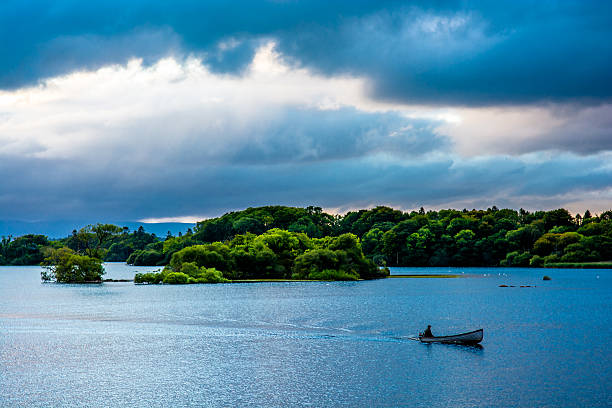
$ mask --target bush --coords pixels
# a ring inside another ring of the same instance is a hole
[[[384,267],[387,265],[387,261],[385,256],[380,254],[373,256],[372,260],[374,263],[376,265],[380,267]]]
[[[555,254],[554,254],[544,257],[544,265],[551,263],[554,263],[559,261],[559,256]]]
[[[228,279],[224,278],[222,272],[219,271],[213,268],[199,268],[193,263],[183,263],[183,272],[175,272],[169,268],[165,268],[162,272],[156,273],[139,273],[135,275],[134,280],[135,283],[148,283],[157,284],[162,282],[166,284],[182,284],[205,283],[221,283],[230,282]]]
[[[390,275],[390,271],[388,267],[384,267],[380,268],[376,266],[373,262],[366,259],[366,262],[368,262],[367,271],[362,270],[359,276],[363,279],[376,279],[385,278]]]
[[[163,283],[168,284],[185,284],[189,283],[190,277],[187,275],[183,273],[179,272],[172,272],[167,275],[163,278]]]
[[[162,282],[163,278],[164,277],[162,273],[137,273],[134,278],[134,282],[137,283],[146,283],[157,284]]]
[[[501,261],[500,264],[502,266],[506,266],[510,267],[512,266],[525,267],[530,265],[531,254],[527,252],[520,253],[519,251],[514,251],[506,254],[506,259]]]
[[[203,266],[200,270],[200,274],[196,278],[196,283],[222,283],[229,282],[229,280],[223,277],[222,272],[217,270],[213,268],[203,268]]]
[[[326,269],[322,271],[309,272],[308,279],[313,280],[338,281],[355,281],[359,279],[356,275],[340,270]]]
[[[172,255],[170,262],[170,266],[176,271],[182,271],[183,264],[192,263],[199,267],[212,267],[221,270],[231,270],[232,266],[227,259],[229,255],[229,247],[223,243],[215,242],[215,243],[203,245],[195,245],[184,248]]]
[[[200,275],[200,269],[196,264],[195,262],[186,262],[182,264],[181,268],[181,272],[191,277],[195,278],[199,273]]]
[[[542,267],[544,264],[544,257],[542,257],[538,255],[535,255],[530,259],[529,264],[532,267]]]
[[[337,270],[339,265],[339,260],[336,252],[328,249],[312,249],[295,258],[293,269],[295,278],[300,279],[308,278],[309,274],[320,272],[326,270]]]

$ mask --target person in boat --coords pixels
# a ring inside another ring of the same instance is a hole
[[[428,325],[424,332],[423,331],[422,337],[431,338],[429,337],[434,337],[434,336],[431,330],[431,325]]]

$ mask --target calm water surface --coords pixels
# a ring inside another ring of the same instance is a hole
[[[40,284],[39,267],[0,267],[0,407],[59,407],[292,406],[527,407],[612,407],[612,360],[609,355],[612,338],[612,270],[555,270],[476,268],[395,268],[392,273],[458,273],[466,277],[453,279],[397,279],[344,283],[271,283],[171,286],[108,283],[100,285],[72,285]],[[430,323],[438,335],[485,328],[483,348],[442,345],[426,345],[409,339]],[[107,278],[132,278],[135,272],[157,268],[130,267],[120,264],[107,264]],[[537,286],[528,288],[499,288],[499,284]],[[543,273],[552,276],[552,281],[542,281]]]

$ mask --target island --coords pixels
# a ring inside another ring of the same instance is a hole
[[[163,237],[146,232],[142,226],[133,231],[113,224],[95,224],[76,229],[68,237],[52,240],[43,235],[30,234],[19,237],[2,237],[0,244],[0,265],[44,265],[43,279],[60,282],[102,282],[103,262],[126,262],[131,265],[164,267],[157,275],[143,274],[134,277],[137,283],[165,282],[170,283],[242,281],[255,279],[348,280],[385,277],[385,266],[438,266],[461,267],[480,266],[566,268],[612,268],[612,210],[596,214],[586,213],[573,215],[565,209],[537,211],[491,208],[480,210],[429,210],[403,211],[384,206],[349,212],[342,215],[325,213],[320,207],[263,206],[227,213],[219,217],[202,220],[176,236],[170,233]]]
[[[135,283],[215,283],[250,280],[308,280],[353,281],[363,279],[383,278],[389,275],[388,268],[379,268],[369,259],[364,256],[359,239],[354,234],[348,233],[336,237],[310,238],[304,233],[277,229],[272,229],[260,235],[248,233],[236,235],[233,239],[225,243],[221,242],[186,247],[173,254],[169,264],[161,272],[139,274],[135,276]]]

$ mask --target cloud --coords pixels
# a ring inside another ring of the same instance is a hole
[[[609,105],[588,106],[554,105],[527,107],[465,108],[438,108],[383,102],[369,98],[370,79],[351,75],[326,76],[288,63],[272,42],[261,45],[239,75],[219,73],[196,58],[166,58],[148,65],[139,60],[52,78],[32,87],[0,92],[0,213],[4,219],[37,220],[71,219],[81,222],[213,216],[234,209],[267,204],[308,205],[344,209],[386,204],[400,208],[485,207],[492,205],[529,208],[552,208],[565,205],[582,206],[598,211],[609,205],[612,192],[612,157],[605,141]],[[599,127],[601,131],[576,143],[574,135]],[[567,132],[567,136],[554,138],[560,132]]]
[[[126,62],[133,57],[143,58],[146,64],[167,55],[203,57],[213,72],[240,74],[248,65],[257,48],[263,43],[274,39],[280,52],[295,64],[329,75],[347,74],[368,78],[372,95],[383,100],[414,104],[468,106],[513,105],[549,102],[591,104],[611,101],[612,87],[609,77],[612,62],[612,6],[604,2],[536,2],[527,6],[520,2],[449,1],[445,2],[353,1],[349,2],[293,1],[196,2],[181,0],[170,3],[141,1],[74,2],[70,0],[21,2],[9,0],[0,5],[0,35],[3,53],[0,65],[0,88],[16,88],[46,78],[79,70]]]
[[[250,57],[262,39],[268,40],[272,34],[304,24],[334,24],[340,15],[344,16],[359,15],[385,6],[385,1],[373,3],[363,1],[330,3],[325,1],[299,2],[282,2],[262,0],[244,0],[233,2],[214,0],[203,2],[180,0],[171,3],[140,0],[114,0],[83,2],[68,0],[33,0],[28,2],[8,0],[0,3],[0,34],[3,57],[0,61],[0,87],[9,88],[20,87],[38,80],[83,69],[95,69],[105,65],[125,62],[134,57],[146,59],[183,53],[207,57],[214,70],[236,72],[249,63]]]
[[[593,106],[551,104],[538,106],[502,107],[480,108],[456,108],[448,110],[447,114],[458,119],[445,121],[439,128],[440,132],[450,137],[457,152],[465,156],[472,156],[486,154],[510,154],[517,155],[540,151],[563,152],[571,152],[582,155],[586,155],[612,150],[612,104],[604,104]]]
[[[511,105],[550,102],[596,103],[609,100],[612,93],[609,76],[612,66],[612,44],[607,40],[611,33],[612,10],[609,5],[585,2],[537,2],[526,7],[523,3],[450,2],[443,5],[389,9],[345,20],[336,28],[314,31],[304,35],[289,33],[279,41],[281,51],[293,56],[302,63],[329,73],[348,72],[373,78],[373,96],[382,99],[420,104],[472,106]]]
[[[213,194],[248,194],[248,186],[239,186],[235,192],[220,191],[228,181],[218,186],[213,182],[232,175],[244,178],[235,168],[254,174],[257,168],[281,165],[290,166],[321,162],[335,162],[381,155],[408,160],[449,149],[448,139],[436,131],[440,120],[410,117],[403,112],[386,109],[366,99],[364,79],[348,77],[327,78],[283,65],[271,43],[260,48],[241,77],[213,73],[197,59],[181,61],[169,58],[147,67],[136,59],[124,66],[117,65],[50,79],[35,87],[0,92],[0,159],[5,181],[0,188],[0,213],[11,218],[54,217],[121,214],[125,217],[165,217],[146,208],[169,197],[180,216],[184,207],[193,212],[196,201],[206,210],[206,201],[192,192],[203,188],[205,196]]]
[[[242,77],[227,76],[212,72],[195,59],[180,63],[173,59],[165,59],[147,68],[135,60],[125,66],[110,66],[96,71],[82,72],[52,79],[37,87],[0,94],[0,154],[55,159],[90,159],[95,166],[123,159],[145,161],[161,155],[168,161],[183,162],[191,165],[239,163],[248,164],[267,164],[342,159],[382,153],[400,157],[412,157],[448,148],[448,139],[437,132],[440,120],[411,117],[400,111],[376,109],[365,99],[363,79],[355,78],[329,78],[313,75],[306,70],[293,70],[281,63],[271,44],[261,47]]]
[[[2,158],[0,169],[7,181],[0,192],[0,211],[6,219],[36,220],[63,219],[108,221],[145,218],[184,217],[194,218],[218,215],[230,210],[268,204],[315,205],[342,210],[384,204],[400,208],[487,207],[493,205],[532,209],[554,208],[568,204],[581,211],[587,208],[596,211],[608,209],[612,195],[612,171],[609,154],[587,157],[548,158],[539,156],[514,158],[500,156],[483,159],[462,159],[445,156],[410,162],[393,160],[384,155],[331,161],[310,162],[298,164],[251,165],[237,164],[191,166],[183,162],[172,163],[160,156],[156,165],[136,161],[103,167],[91,166],[87,161],[28,158]]]

